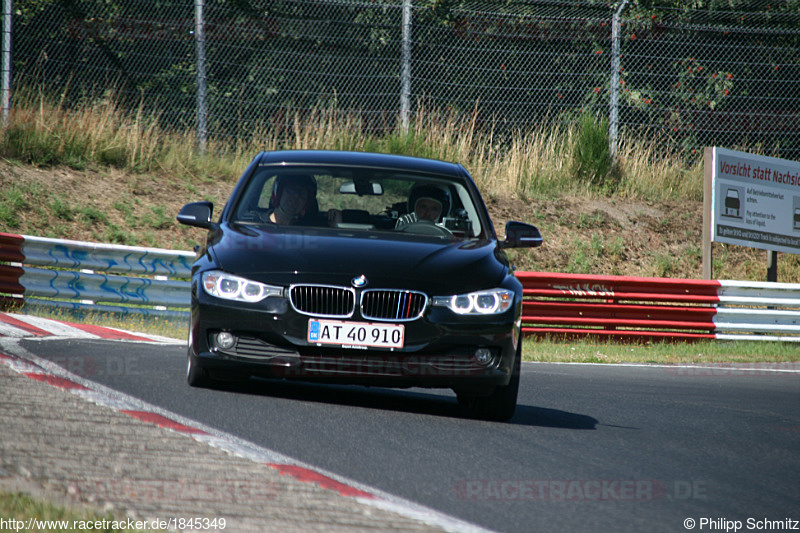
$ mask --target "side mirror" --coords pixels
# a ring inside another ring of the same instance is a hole
[[[181,223],[186,225],[208,229],[212,229],[217,225],[211,219],[213,211],[213,203],[205,201],[186,204],[180,211],[176,218]]]
[[[537,247],[542,245],[543,239],[538,229],[534,226],[525,223],[514,221],[508,221],[505,228],[506,238],[500,245],[504,248]]]

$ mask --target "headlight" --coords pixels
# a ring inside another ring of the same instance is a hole
[[[260,301],[269,296],[279,296],[283,293],[282,288],[268,285],[246,279],[219,271],[207,271],[202,274],[202,285],[206,293],[213,296],[224,299],[254,303]]]
[[[438,296],[432,298],[432,305],[446,307],[458,314],[467,315],[482,315],[499,314],[505,312],[512,306],[514,298],[514,292],[504,289],[493,289],[489,290],[449,296]]]

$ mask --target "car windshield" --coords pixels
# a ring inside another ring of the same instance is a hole
[[[487,229],[480,213],[466,187],[461,183],[439,176],[381,169],[366,169],[283,166],[265,166],[256,169],[239,196],[230,218],[231,222],[254,225],[299,226],[322,228],[332,228],[366,232],[390,232],[414,238],[469,239],[481,236]]]

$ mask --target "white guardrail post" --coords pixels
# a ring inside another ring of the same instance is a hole
[[[765,282],[751,282],[720,280],[718,292],[720,303],[714,318],[715,330],[718,339],[780,340],[800,342],[800,284]],[[764,333],[769,335],[752,335],[755,333]]]

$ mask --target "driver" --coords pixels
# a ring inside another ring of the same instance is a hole
[[[268,221],[276,224],[309,226],[318,225],[326,225],[334,226],[341,221],[341,211],[332,209],[323,217],[320,213],[316,197],[317,191],[317,182],[312,176],[304,175],[283,175],[276,178],[274,182],[267,212]]]
[[[299,224],[308,215],[312,215],[311,211],[316,210],[316,181],[310,176],[290,176],[278,176],[275,180],[273,185],[267,214],[269,222],[285,225]]]
[[[409,195],[408,205],[409,213],[399,218],[396,224],[396,228],[401,228],[416,222],[425,222],[435,224],[441,220],[441,218],[449,212],[450,202],[449,192],[437,186],[424,184],[415,186]]]

